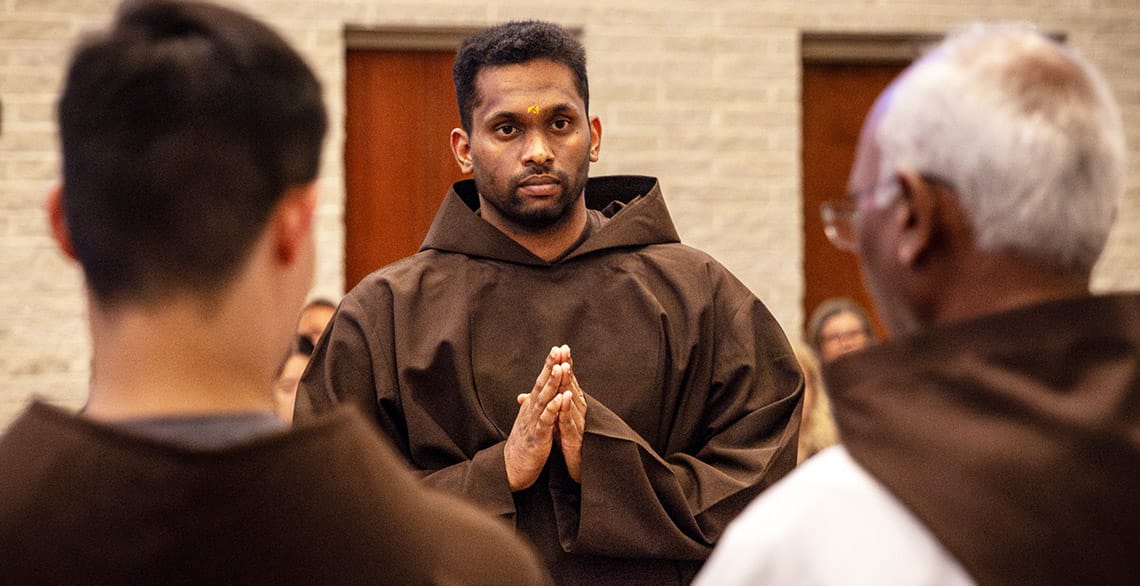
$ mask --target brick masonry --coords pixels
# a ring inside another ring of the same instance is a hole
[[[412,26],[427,29],[480,26],[508,19],[543,18],[582,28],[590,59],[592,110],[605,122],[606,140],[593,174],[632,173],[659,175],[683,239],[720,259],[767,303],[793,338],[803,322],[799,134],[800,35],[804,32],[938,32],[977,19],[1029,20],[1062,32],[1104,71],[1123,106],[1130,145],[1140,145],[1140,81],[1134,66],[1140,59],[1140,13],[1135,0],[949,0],[923,2],[900,0],[718,0],[628,0],[617,7],[609,0],[584,0],[555,7],[516,0],[490,0],[480,3],[456,0],[248,0],[234,3],[269,21],[302,50],[323,80],[334,123],[326,154],[318,231],[319,263],[315,294],[338,296],[342,288],[343,128],[344,38],[345,26]],[[70,47],[85,31],[105,25],[117,4],[109,0],[0,0],[0,99],[4,110],[0,138],[0,337],[0,374],[6,379],[0,394],[0,428],[6,425],[32,395],[72,408],[82,404],[88,375],[88,346],[80,274],[52,248],[41,209],[42,197],[57,178],[59,161],[52,110]],[[1128,190],[1107,250],[1093,277],[1097,291],[1140,289],[1140,149],[1132,149]]]

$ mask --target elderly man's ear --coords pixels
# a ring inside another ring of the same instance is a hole
[[[940,199],[937,191],[938,187],[916,172],[900,171],[897,177],[897,184],[900,192],[898,197],[899,201],[892,215],[892,220],[898,223],[899,242],[897,248],[897,260],[905,266],[912,267],[920,263],[933,244],[936,236],[941,229],[939,213]]]

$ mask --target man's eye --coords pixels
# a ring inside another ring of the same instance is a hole
[[[500,135],[505,136],[510,136],[518,132],[517,128],[511,125],[502,125],[496,128],[496,130]]]
[[[552,123],[554,128],[558,130],[564,130],[570,128],[570,121],[565,119],[557,119]]]

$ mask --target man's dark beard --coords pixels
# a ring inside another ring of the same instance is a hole
[[[525,171],[512,178],[509,184],[510,192],[505,203],[497,197],[489,197],[483,198],[489,203],[503,216],[519,227],[533,231],[543,231],[561,222],[578,197],[582,197],[586,181],[585,177],[579,182],[572,181],[566,173],[538,166],[529,166]],[[562,191],[555,206],[545,206],[536,208],[524,209],[524,199],[517,194],[520,184],[527,179],[536,175],[552,175],[557,177]]]

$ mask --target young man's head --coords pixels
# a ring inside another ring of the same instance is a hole
[[[510,234],[560,234],[582,222],[585,212],[581,200],[588,177],[590,163],[597,160],[601,137],[601,121],[588,115],[588,94],[583,47],[568,32],[554,24],[535,22],[514,22],[500,25],[472,36],[460,48],[453,71],[463,128],[452,130],[452,149],[463,173],[473,172],[484,219]]]
[[[125,3],[109,31],[88,38],[74,53],[58,108],[63,157],[62,201],[53,222],[57,234],[81,264],[94,301],[110,308],[124,303],[155,304],[174,294],[208,298],[234,278],[278,202],[289,190],[307,185],[316,179],[327,121],[318,81],[297,53],[269,28],[233,10],[196,2],[148,1]]]
[[[1105,245],[1122,189],[1125,152],[1120,110],[1100,74],[1075,51],[1020,25],[979,25],[952,36],[912,66],[880,97],[865,124],[849,185],[856,208],[854,233],[863,271],[880,313],[893,331],[907,331],[952,315],[976,314],[1032,299],[1069,295],[1086,286],[1092,269]],[[995,293],[1005,286],[1004,297]]]
[[[453,76],[462,127],[470,134],[472,127],[472,113],[482,99],[476,83],[477,76],[484,68],[525,63],[540,59],[550,60],[568,68],[573,73],[574,85],[588,114],[589,96],[585,50],[581,43],[563,28],[555,24],[538,21],[516,21],[502,24],[486,29],[467,38],[460,46],[453,67]]]

